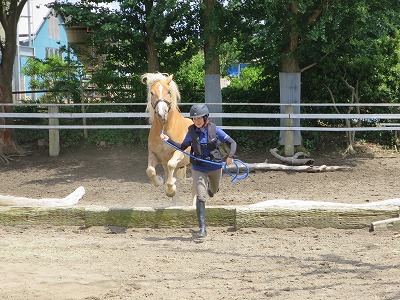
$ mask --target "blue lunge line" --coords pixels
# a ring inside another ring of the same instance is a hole
[[[238,180],[242,180],[248,177],[249,173],[249,169],[247,165],[242,161],[238,159],[234,159],[233,162],[236,167],[236,172],[234,173],[229,172],[229,171],[225,162],[216,162],[199,158],[191,154],[186,152],[172,144],[165,140],[162,140],[170,146],[195,159],[203,162],[220,166],[223,166],[225,171],[228,175],[232,177],[231,182],[234,182]],[[245,173],[241,175],[239,175],[239,168],[238,163],[242,164],[246,169]]]

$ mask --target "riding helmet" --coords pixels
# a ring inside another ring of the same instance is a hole
[[[203,103],[199,103],[193,105],[190,110],[190,118],[207,116],[209,115],[209,111],[208,107],[204,104]]]

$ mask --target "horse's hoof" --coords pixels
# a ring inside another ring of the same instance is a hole
[[[173,186],[168,186],[166,190],[166,193],[168,197],[174,197],[176,193],[176,185],[171,185]]]
[[[154,178],[154,181],[153,182],[156,187],[158,187],[162,185],[163,185],[164,181],[162,177],[158,175]]]

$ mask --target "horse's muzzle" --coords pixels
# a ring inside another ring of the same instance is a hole
[[[160,114],[158,113],[156,114],[159,121],[162,122],[167,122],[168,120],[168,113],[164,114]]]
[[[166,101],[159,101],[156,106],[155,108],[155,112],[159,121],[162,122],[166,122],[168,119],[168,113],[170,109],[170,107]]]

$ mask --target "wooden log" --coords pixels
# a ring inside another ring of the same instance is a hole
[[[79,186],[75,191],[63,198],[40,198],[40,199],[24,197],[20,197],[5,195],[0,195],[0,206],[11,206],[32,207],[36,206],[47,207],[56,207],[71,206],[77,204],[80,199],[82,198],[85,193],[85,190],[83,186]]]
[[[81,208],[54,208],[32,207],[0,207],[0,225],[43,225],[66,226],[85,226],[85,210]]]
[[[95,207],[56,208],[20,207],[0,207],[0,225],[44,225],[67,226],[111,226],[141,228],[180,228],[197,227],[197,223],[196,210],[192,207],[145,208],[147,207],[133,208],[117,208]],[[207,221],[208,225],[217,227],[234,226],[236,207],[206,207]]]
[[[208,226],[221,227],[234,227],[235,229],[255,227],[284,228],[304,227],[350,229],[367,228],[373,222],[384,219],[395,218],[399,216],[399,205],[389,205],[385,202],[383,206],[351,205],[323,205],[316,204],[305,208],[290,204],[277,206],[271,205],[266,207],[248,206],[218,206],[206,208]],[[195,208],[189,207],[147,208],[143,207],[133,208],[117,208],[91,207],[50,208],[36,207],[0,207],[0,225],[44,225],[67,226],[111,226],[141,228],[182,228],[197,227],[197,220]]]
[[[309,158],[299,158],[303,152],[294,154],[292,157],[284,157],[278,154],[278,152],[277,148],[274,148],[269,151],[274,157],[283,162],[290,165],[299,165],[297,166],[304,165],[312,165],[314,164],[314,160]]]
[[[392,218],[399,215],[399,206],[392,206],[369,208],[357,208],[345,206],[335,206],[333,207],[312,207],[304,209],[298,208],[277,207],[257,208],[243,207],[237,208],[236,215],[235,229],[250,227],[281,228],[311,227],[318,228],[356,229],[366,228],[370,226],[371,222],[386,218]]]
[[[249,163],[245,165],[238,164],[239,171],[244,173],[247,169],[251,172],[258,171],[285,171],[306,172],[311,173],[326,172],[350,170],[350,167],[340,166],[328,166],[324,165],[318,166],[311,165],[297,166],[291,166],[279,164],[272,164],[266,162],[262,163]],[[226,168],[230,172],[236,172],[236,165],[231,165]]]
[[[396,217],[398,218],[391,218],[389,219],[376,221],[371,223],[371,225],[370,230],[373,231],[381,229],[382,230],[400,230],[400,217]]]

